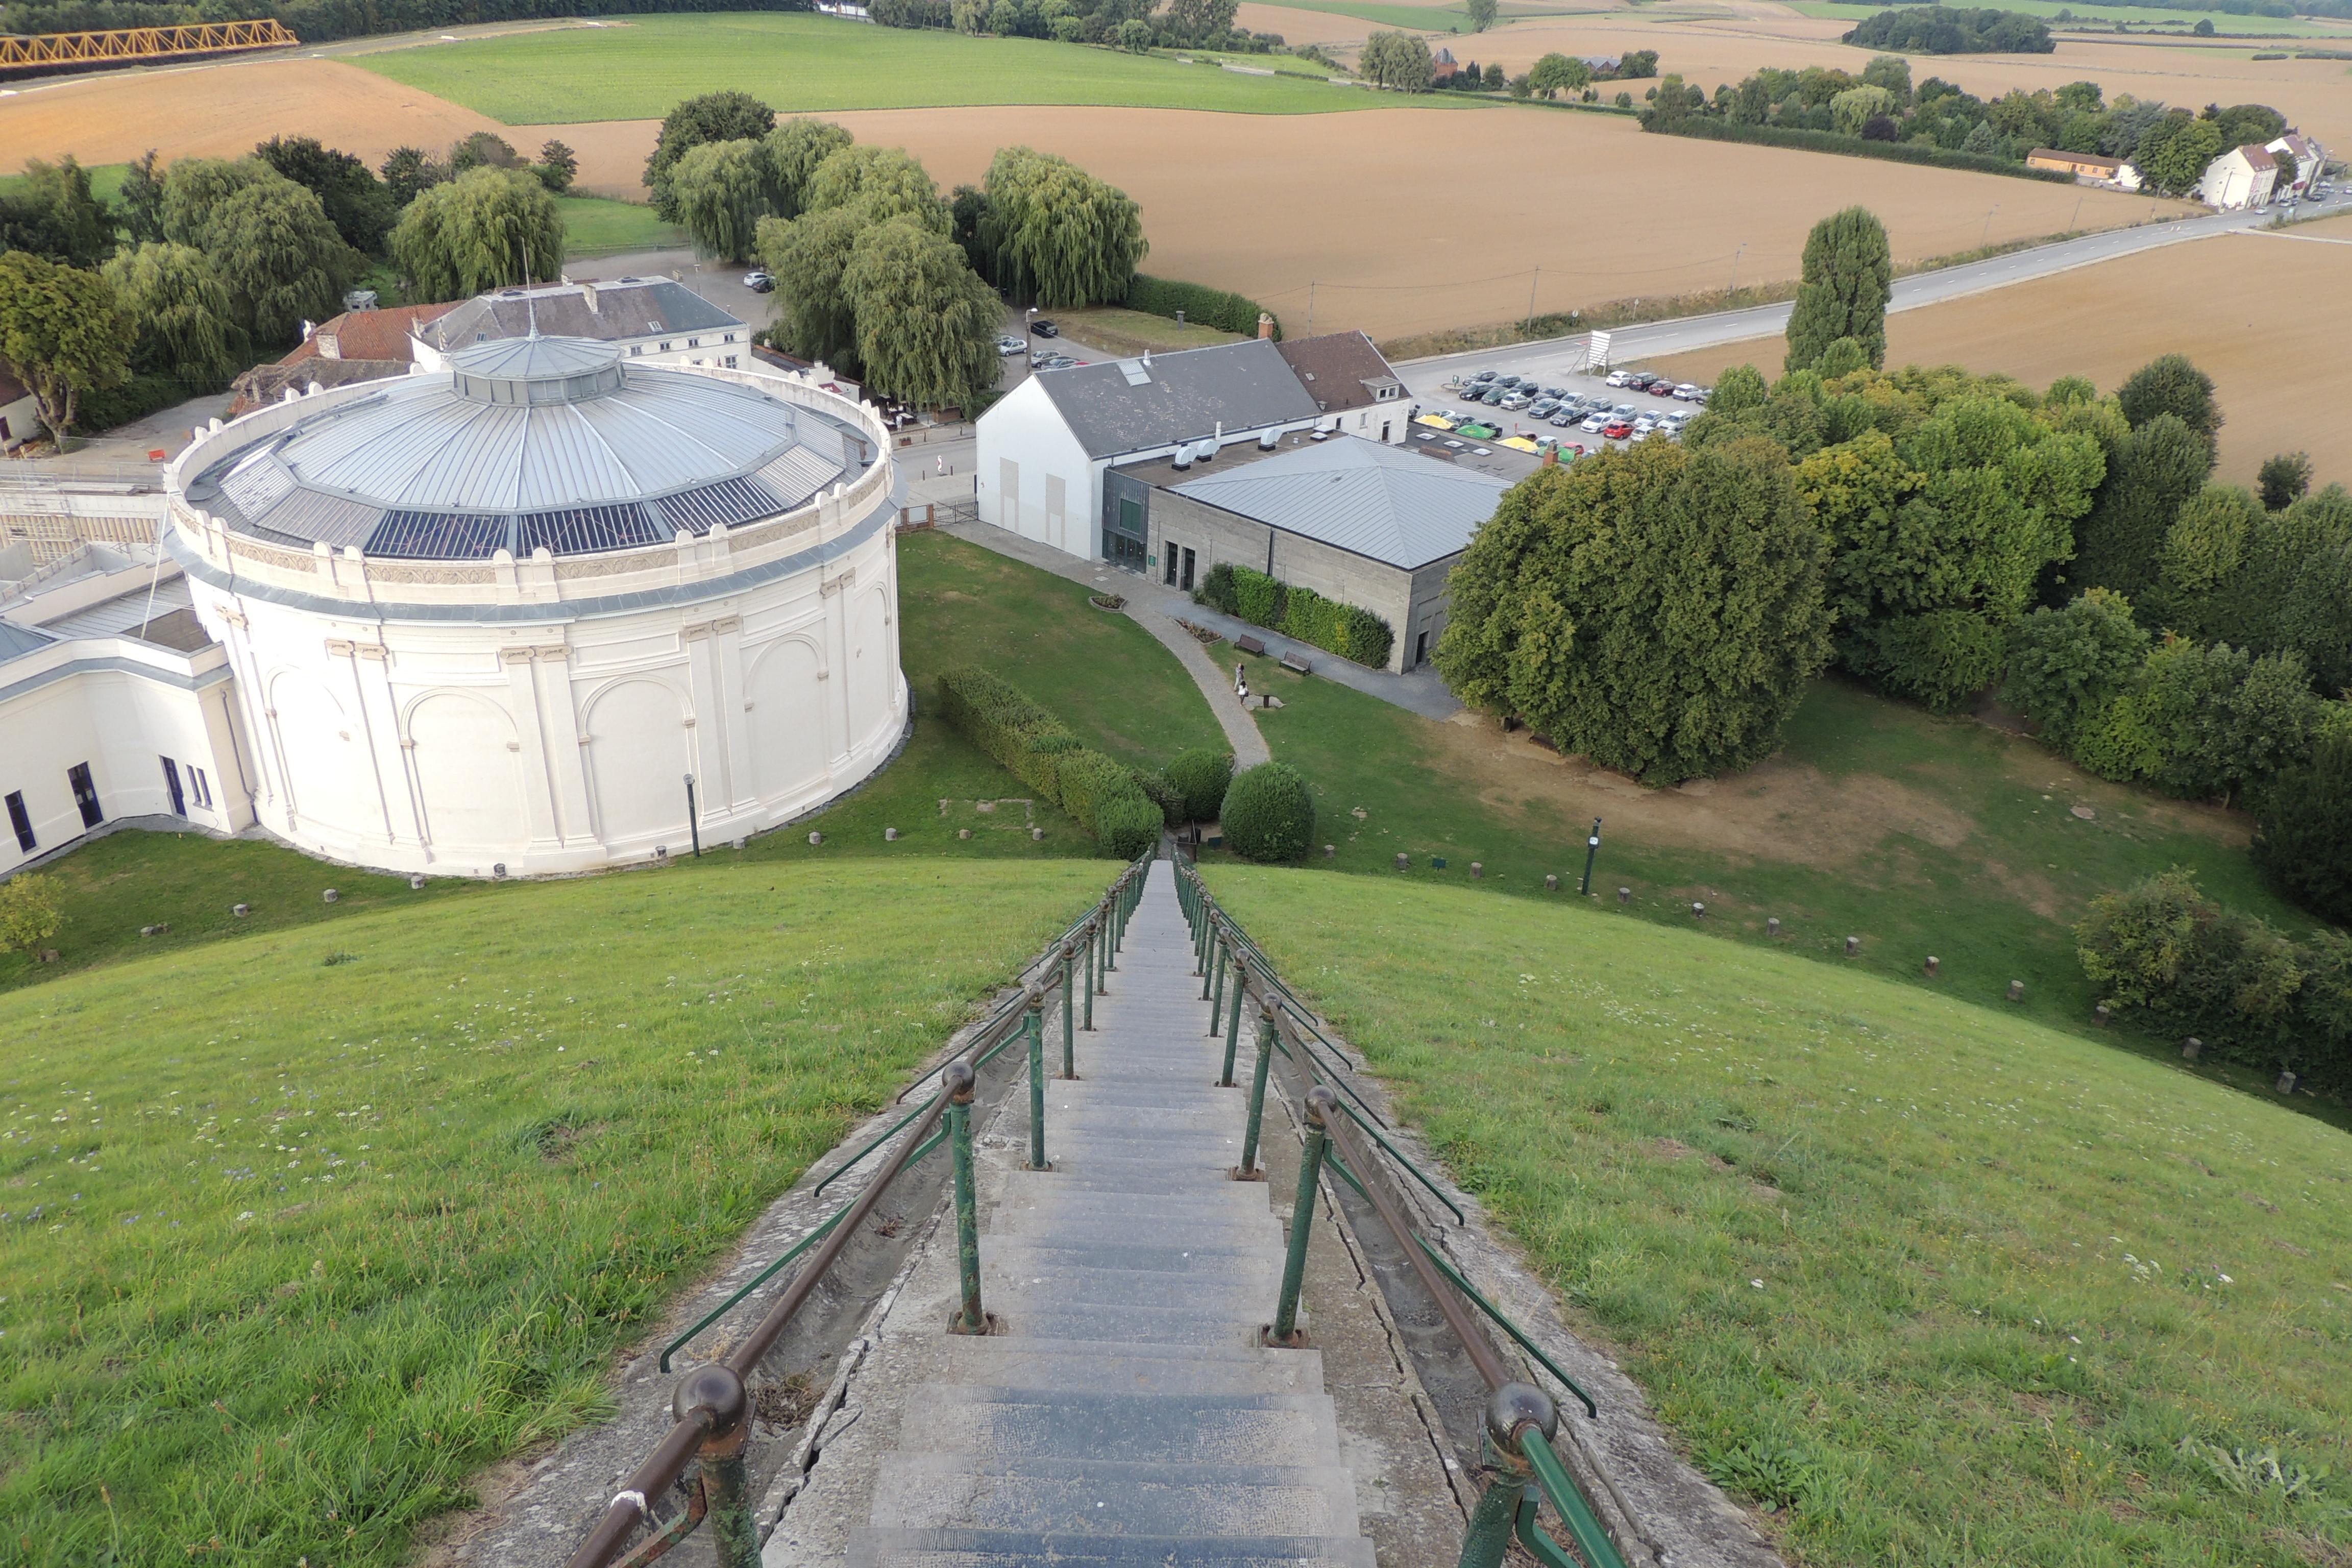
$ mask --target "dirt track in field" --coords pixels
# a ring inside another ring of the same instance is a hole
[[[1448,114],[1405,109],[1281,118],[1089,108],[886,110],[833,116],[865,142],[903,146],[919,155],[942,188],[980,179],[996,147],[1021,142],[1068,156],[1139,200],[1152,247],[1147,270],[1239,290],[1277,310],[1289,331],[1304,331],[1311,301],[1316,330],[1360,328],[1377,336],[1519,318],[1534,284],[1538,310],[1723,287],[1740,245],[1739,275],[1749,282],[1794,277],[1807,228],[1827,212],[1859,200],[1887,221],[1900,260],[1946,254],[1976,247],[1993,206],[1990,238],[2041,237],[2070,226],[2109,226],[2183,209],[2135,197],[1994,176],[1646,135],[1628,120],[1531,109]],[[580,152],[586,185],[632,191],[656,127],[642,121],[516,129],[517,144],[557,134]],[[1457,156],[1464,142],[1513,150],[1509,158]]]
[[[1888,317],[1889,363],[1959,363],[1980,373],[2005,372],[2038,387],[2063,374],[2085,374],[2106,391],[2160,352],[2183,352],[2215,380],[2223,416],[2220,474],[2230,480],[2249,481],[2263,458],[2280,450],[2308,450],[2323,482],[2352,479],[2352,216],[2271,234],[2227,236],[2176,246]],[[1782,344],[1777,337],[1662,359],[1658,370],[1708,382],[1730,363],[1753,363],[1777,375]]]
[[[278,57],[30,83],[0,103],[0,174],[19,172],[26,159],[54,160],[70,153],[88,166],[126,162],[159,147],[165,162],[186,156],[241,156],[272,135],[310,135],[377,164],[396,146],[415,145],[438,151],[477,130],[493,131],[530,152],[517,132],[486,117],[368,70],[330,59]]]

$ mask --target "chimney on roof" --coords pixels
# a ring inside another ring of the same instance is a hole
[[[338,360],[341,358],[338,333],[320,330],[313,334],[320,357]]]
[[[1275,334],[1275,320],[1270,313],[1261,310],[1257,327],[1257,337],[1262,340],[1272,340]]]
[[[583,279],[579,286],[582,289],[583,301],[592,313],[601,313],[595,282]]]

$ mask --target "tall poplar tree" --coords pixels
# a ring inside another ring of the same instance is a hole
[[[1862,345],[1873,368],[1884,366],[1885,355],[1885,317],[1892,285],[1891,250],[1884,225],[1865,208],[1856,205],[1822,220],[1812,227],[1803,252],[1801,283],[1787,331],[1789,348],[1784,368],[1790,371],[1811,369],[1832,342],[1851,336]]]

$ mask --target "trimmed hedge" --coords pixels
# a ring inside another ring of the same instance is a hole
[[[1644,110],[1641,118],[1643,131],[1719,141],[1787,147],[1859,157],[1989,173],[2053,183],[2074,184],[2075,178],[2070,174],[2033,168],[1993,155],[1911,143],[1873,142],[1829,132],[1767,125],[1751,125],[1709,117],[1685,116],[1663,124],[1654,110]]]
[[[1165,769],[1167,781],[1179,796],[1182,816],[1175,820],[1208,822],[1217,820],[1233,775],[1233,758],[1223,752],[1195,748],[1181,753]]]
[[[1223,803],[1222,825],[1227,845],[1243,858],[1258,862],[1293,861],[1305,854],[1314,840],[1316,814],[1311,791],[1301,774],[1286,764],[1269,762],[1239,773],[1234,778]]]
[[[1194,595],[1199,602],[1373,668],[1384,668],[1393,647],[1394,633],[1386,621],[1366,610],[1330,600],[1308,589],[1292,586],[1254,569],[1222,562],[1212,568]]]
[[[1129,767],[1129,773],[1136,785],[1160,807],[1165,825],[1171,828],[1180,826],[1186,819],[1184,813],[1184,795],[1164,773],[1139,767]]]
[[[965,665],[944,671],[938,680],[941,716],[1044,797],[1064,810],[1111,853],[1129,859],[1158,841],[1164,821],[1163,808],[1140,786],[1129,770],[1100,752],[1086,748],[1058,719],[990,671]]]
[[[1270,314],[1258,302],[1238,294],[1183,281],[1159,279],[1137,273],[1124,300],[1125,308],[1172,319],[1181,309],[1188,323],[1204,325],[1249,337],[1256,335],[1261,314]],[[1277,317],[1273,334],[1277,342],[1283,335]]]

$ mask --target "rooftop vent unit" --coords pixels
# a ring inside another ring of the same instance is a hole
[[[1178,470],[1186,470],[1192,466],[1193,456],[1193,448],[1191,443],[1185,443],[1177,448],[1171,460],[1171,466]]]
[[[1211,438],[1203,438],[1194,443],[1194,456],[1196,461],[1204,463],[1212,461],[1216,457],[1219,442]]]
[[[1279,440],[1279,433],[1273,429],[1268,429],[1260,436],[1257,444],[1261,451],[1272,451],[1276,449]]]

